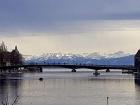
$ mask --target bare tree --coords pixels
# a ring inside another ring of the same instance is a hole
[[[8,96],[6,97],[5,98],[2,102],[1,100],[2,105],[16,105],[19,100],[19,97],[17,95],[10,104]]]

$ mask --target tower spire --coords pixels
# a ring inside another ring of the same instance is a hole
[[[17,44],[15,47],[15,50],[19,50],[17,48]]]
[[[19,53],[17,46],[16,44],[14,51],[18,53]]]
[[[7,47],[5,45],[3,40],[0,46],[0,50],[3,51],[7,51]]]

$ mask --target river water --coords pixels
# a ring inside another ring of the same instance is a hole
[[[134,80],[134,76],[131,74],[122,74],[121,72],[117,71],[113,71],[109,73],[103,72],[97,77],[93,76],[93,71],[81,70],[75,73],[70,72],[70,69],[69,71],[64,69],[44,69],[44,73],[31,73],[17,74],[13,74],[6,76],[5,76],[0,79],[0,105],[4,105],[1,103],[3,100],[3,102],[7,99],[10,104],[8,105],[10,105],[16,96],[18,96],[18,102],[15,103],[15,105],[107,105],[107,97],[109,97],[108,101],[109,105],[140,105],[140,85],[136,84]],[[39,78],[43,78],[43,80],[39,80]]]

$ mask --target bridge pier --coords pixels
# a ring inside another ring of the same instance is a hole
[[[72,69],[71,73],[72,72],[76,72],[76,69]]]
[[[39,68],[40,72],[43,72],[43,68],[41,67]]]
[[[43,68],[41,67],[34,67],[34,69],[33,67],[31,71],[34,72],[43,72]]]
[[[94,70],[96,71],[92,74],[96,76],[100,75],[101,74],[97,71],[99,70]]]
[[[106,69],[106,72],[110,72],[110,69]]]

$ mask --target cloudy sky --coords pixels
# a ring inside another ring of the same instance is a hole
[[[110,53],[118,51],[122,51],[130,53],[135,53],[140,47],[140,0],[0,0],[0,41],[5,41],[10,51],[14,46],[14,45],[18,45],[20,52],[25,55],[39,55],[43,53],[51,53],[49,52],[55,53],[59,52],[66,53],[90,53],[95,52],[106,53]]]

